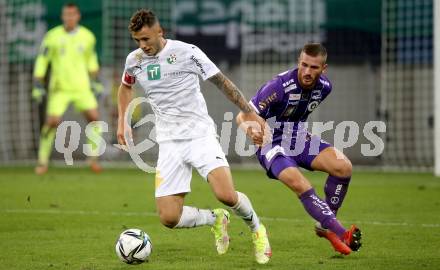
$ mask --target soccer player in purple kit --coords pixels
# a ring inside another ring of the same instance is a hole
[[[331,93],[332,86],[328,78],[323,75],[327,67],[326,61],[327,55],[325,47],[318,43],[309,43],[303,47],[298,60],[298,68],[281,73],[263,85],[250,102],[252,106],[259,116],[266,120],[272,130],[271,142],[263,142],[260,137],[261,132],[251,128],[244,121],[240,112],[237,118],[237,122],[259,147],[256,155],[261,165],[266,171],[269,178],[278,179],[297,195],[308,214],[316,220],[315,231],[318,236],[328,239],[335,250],[345,255],[358,250],[361,245],[361,231],[353,224],[347,231],[335,217],[344,199],[351,178],[352,170],[352,164],[345,155],[327,142],[321,140],[319,136],[310,134],[304,126],[309,114]],[[324,188],[325,200],[320,199],[311,184],[300,171],[298,167],[325,172],[329,174]],[[273,120],[275,118],[277,126],[273,126]]]

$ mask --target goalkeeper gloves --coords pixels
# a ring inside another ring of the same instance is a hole
[[[104,85],[103,87],[102,83],[97,80],[92,80],[91,83],[91,87],[92,91],[97,98],[99,98],[102,94],[104,90]]]
[[[32,91],[32,99],[38,103],[39,105],[43,100],[43,99],[46,94],[46,90],[42,83],[38,81],[37,80],[34,84]]]

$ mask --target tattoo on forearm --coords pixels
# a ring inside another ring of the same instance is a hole
[[[253,109],[250,106],[244,96],[235,84],[231,81],[221,72],[218,73],[210,78],[208,79],[217,86],[226,96],[231,101],[240,108],[243,112],[247,113],[252,112]]]

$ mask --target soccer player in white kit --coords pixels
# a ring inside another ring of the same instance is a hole
[[[228,163],[218,141],[213,121],[208,114],[207,107],[200,90],[199,76],[214,83],[232,102],[238,106],[247,120],[257,122],[261,127],[265,125],[256,114],[240,91],[199,48],[194,45],[175,40],[165,39],[157,17],[151,10],[140,9],[131,18],[129,28],[132,37],[140,47],[128,55],[122,80],[118,93],[118,129],[117,134],[118,142],[122,145],[126,144],[124,133],[131,132],[129,124],[124,122],[124,116],[132,96],[132,86],[136,83],[144,92],[156,116],[156,130],[159,153],[156,172],[156,185],[155,194],[157,207],[161,223],[170,228],[191,228],[208,224],[214,234],[217,252],[222,255],[228,250],[229,238],[227,231],[229,220],[229,212],[223,209],[201,209],[184,205],[185,195],[189,193],[193,166],[205,180],[207,180],[218,200],[231,208],[233,212],[244,220],[251,230],[255,251],[256,261],[261,264],[267,263],[272,254],[265,227],[260,221],[247,196],[235,190]]]

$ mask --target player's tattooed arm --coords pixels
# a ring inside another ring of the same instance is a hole
[[[209,78],[210,81],[217,86],[217,88],[221,90],[226,96],[232,102],[239,107],[242,112],[247,113],[253,112],[253,110],[248,103],[244,96],[235,84],[230,80],[221,72],[220,72],[215,75]]]
[[[248,129],[245,125],[243,126],[247,134],[251,137],[255,144],[262,145],[264,141],[265,126],[265,121],[260,117],[256,113],[250,105],[236,85],[231,81],[221,72],[220,72],[208,79],[218,87],[226,96],[230,100],[236,105],[240,108],[241,112],[239,113],[241,122],[256,123],[260,127],[255,129],[251,127]]]

